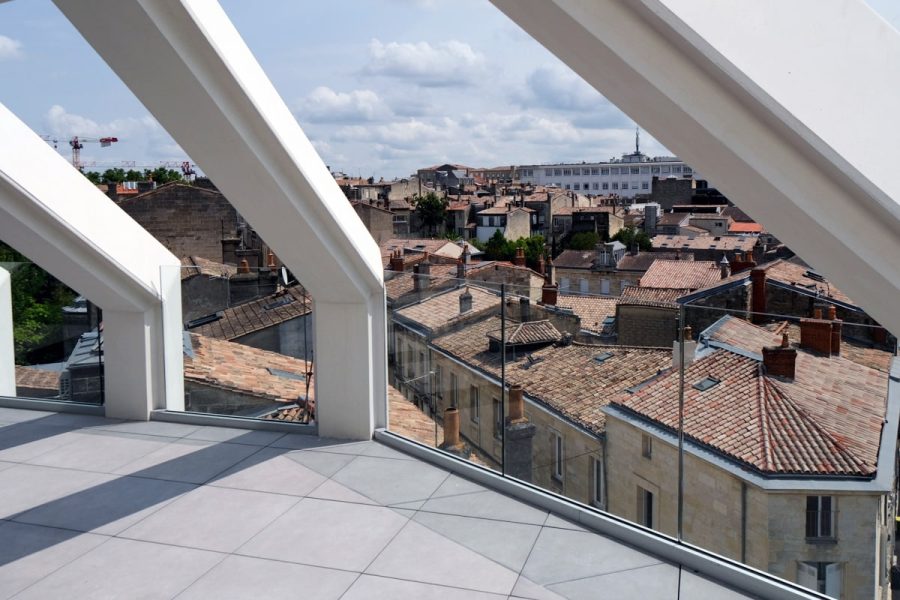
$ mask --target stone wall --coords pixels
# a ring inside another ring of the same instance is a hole
[[[621,295],[623,288],[630,285],[638,285],[640,273],[632,272],[604,271],[598,271],[586,269],[570,269],[554,267],[554,278],[556,283],[560,285],[560,293],[600,295],[611,295],[616,296]],[[563,288],[564,279],[568,279],[568,289]],[[604,287],[603,280],[608,281],[608,288]],[[586,284],[581,284],[582,280],[586,281]]]
[[[641,305],[619,304],[616,308],[616,328],[618,336],[618,344],[626,346],[670,347],[677,335],[677,321],[678,313],[677,309]]]

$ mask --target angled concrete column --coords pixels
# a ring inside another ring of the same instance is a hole
[[[14,353],[14,344],[11,293],[11,281],[10,274],[0,267],[0,396],[16,396]]]

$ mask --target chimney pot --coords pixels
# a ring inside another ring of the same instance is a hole
[[[762,323],[765,319],[764,315],[767,311],[766,284],[766,273],[765,269],[757,268],[751,269],[751,301],[752,321],[755,323]]]
[[[515,423],[525,421],[523,390],[522,386],[518,384],[514,384],[510,386],[508,396],[508,423]]]
[[[274,253],[270,251],[268,251],[267,256],[267,264],[268,268],[273,269],[276,267],[276,261]]]
[[[459,412],[456,406],[452,406],[444,410],[444,420],[443,424],[444,432],[444,440],[440,447],[443,449],[457,450],[461,447],[460,438],[460,433]]]
[[[828,319],[833,321],[837,318],[836,311],[836,307],[833,305],[829,305],[828,308]]]
[[[555,306],[557,304],[558,296],[558,285],[550,283],[548,282],[543,285],[541,302],[545,305]]]
[[[823,312],[821,308],[815,308],[813,312],[813,317],[814,319],[821,320],[823,316]]]
[[[239,266],[238,271],[238,272],[243,274],[250,273],[250,266],[248,261],[245,257],[243,260],[242,258]]]
[[[464,291],[459,297],[460,314],[464,314],[472,310],[473,300],[472,296],[469,291],[468,286]]]

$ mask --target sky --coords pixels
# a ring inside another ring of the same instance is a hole
[[[403,177],[431,164],[451,162],[477,167],[532,163],[605,160],[634,150],[635,123],[485,0],[219,0],[321,156],[332,169],[354,176]],[[190,159],[88,45],[49,0],[16,0],[0,4],[0,101],[39,134],[56,141],[60,152],[69,157],[68,139],[74,135],[93,138],[116,136],[120,142],[106,148],[87,142],[81,157],[93,171],[120,166],[156,167],[168,161],[174,165]],[[900,30],[900,0],[866,0],[869,5]],[[640,149],[651,156],[670,153],[643,130]]]

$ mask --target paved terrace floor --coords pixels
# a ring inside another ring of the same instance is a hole
[[[0,598],[33,599],[72,598],[187,599],[199,598],[332,599],[452,599],[745,598],[677,567],[375,442],[350,443],[301,435],[155,422],[117,422],[96,417],[0,408]]]

